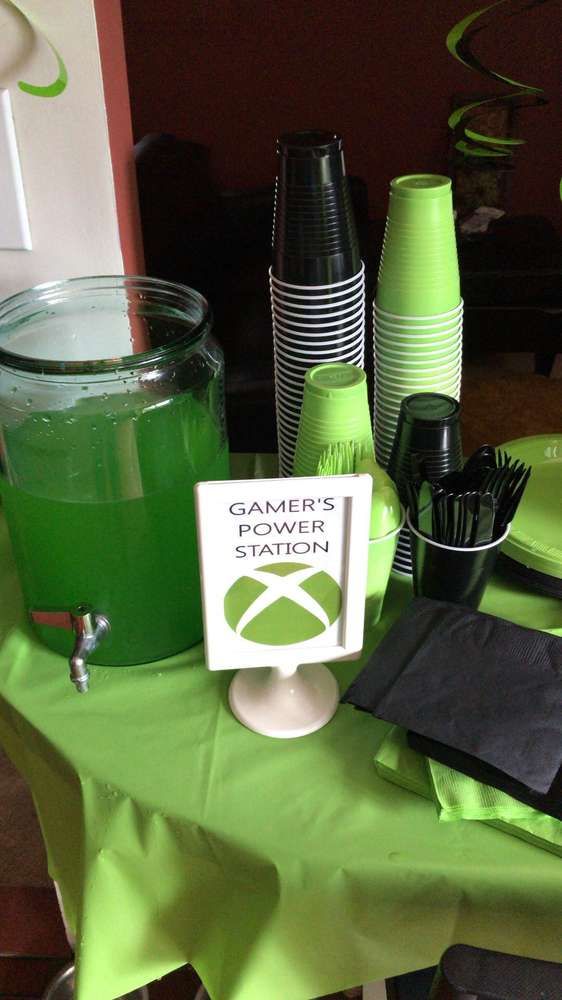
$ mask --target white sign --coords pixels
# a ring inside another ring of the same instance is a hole
[[[198,483],[195,490],[207,666],[210,670],[271,666],[278,667],[331,660],[359,653],[362,647],[372,479],[367,475]]]

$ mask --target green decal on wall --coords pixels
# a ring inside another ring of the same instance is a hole
[[[25,21],[32,30],[36,36],[43,38],[55,57],[58,69],[58,77],[49,85],[35,85],[22,81],[18,81],[18,88],[29,95],[49,98],[56,97],[64,91],[68,82],[68,73],[63,59],[58,51],[35,20],[14,0],[5,0]]]

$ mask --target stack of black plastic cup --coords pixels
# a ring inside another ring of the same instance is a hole
[[[278,160],[273,236],[273,263],[270,274],[275,356],[276,399],[280,469],[282,475],[292,475],[294,456],[306,370],[317,364],[342,361],[364,366],[365,304],[364,267],[361,260],[340,136],[330,132],[305,131],[282,135],[278,141]]]
[[[462,468],[463,460],[459,418],[461,409],[458,401],[448,396],[436,393],[419,393],[408,396],[402,400],[397,428],[387,470],[395,483],[404,506],[408,507],[407,483],[415,483],[421,479],[437,481],[452,472]],[[412,571],[409,528],[404,527],[400,535],[393,567],[394,571],[409,575]]]

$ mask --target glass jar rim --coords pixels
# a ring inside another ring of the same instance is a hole
[[[212,324],[212,310],[206,298],[196,290],[183,284],[140,275],[98,275],[77,277],[41,283],[0,301],[0,365],[23,372],[45,375],[72,376],[80,375],[107,374],[125,369],[142,370],[161,360],[171,360],[175,355],[195,346],[210,332]],[[189,330],[183,330],[167,343],[139,353],[93,360],[58,360],[30,357],[5,350],[1,345],[3,331],[6,326],[33,318],[38,306],[79,299],[79,295],[100,291],[127,291],[145,293],[148,301],[158,302],[179,308],[195,304],[202,316]]]

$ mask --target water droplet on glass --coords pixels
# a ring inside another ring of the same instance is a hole
[[[17,386],[13,386],[11,389],[12,394],[13,393],[17,393],[18,391],[18,390]]]
[[[29,407],[31,406],[33,402],[32,398],[28,398],[26,401],[26,406]]]

